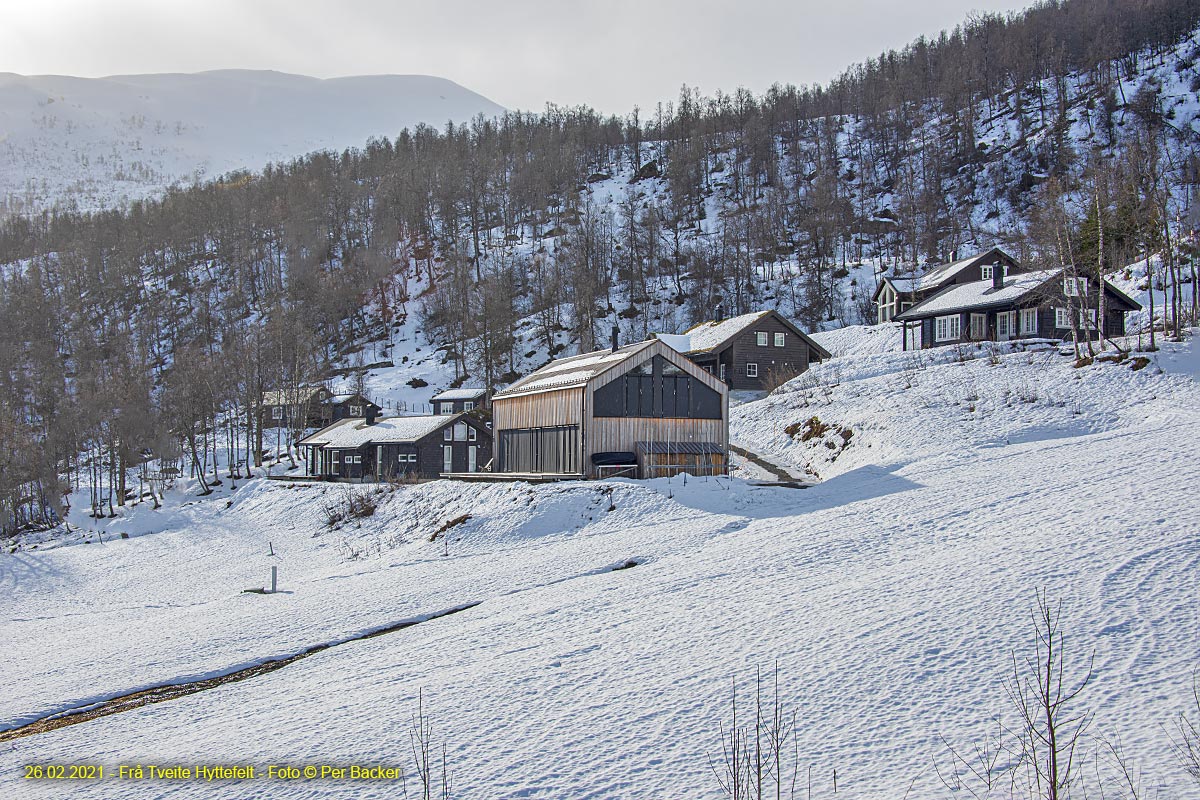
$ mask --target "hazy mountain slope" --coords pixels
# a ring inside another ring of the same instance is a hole
[[[170,185],[241,169],[259,170],[272,161],[287,160],[316,150],[360,147],[372,136],[394,137],[401,129],[423,123],[441,128],[447,120],[464,121],[480,113],[490,116],[503,112],[502,107],[446,79],[417,75],[383,75],[322,79],[269,71],[223,70],[191,74],[152,74],[88,78],[0,74],[0,200],[13,209],[48,207],[59,201],[72,200],[84,208],[110,207],[157,192]]]

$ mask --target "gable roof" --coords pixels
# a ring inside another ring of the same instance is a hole
[[[719,349],[728,342],[767,316],[773,316],[817,353],[820,360],[831,358],[831,354],[781,314],[774,310],[769,309],[722,320],[704,322],[694,326],[681,335],[667,334],[655,335],[670,347],[686,355],[692,355],[710,352]]]
[[[296,389],[266,391],[263,395],[263,405],[269,406],[284,405],[299,405],[311,402],[328,391],[322,386],[314,386],[310,387],[300,387]]]
[[[331,396],[331,401],[336,404],[342,404],[356,399],[361,400],[363,405],[368,405],[379,408],[378,404],[371,401],[359,393],[344,393]]]
[[[462,387],[454,389],[448,389],[434,395],[431,399],[431,401],[473,400],[487,393],[484,387]]]
[[[458,420],[462,415],[396,417],[378,420],[373,424],[367,424],[365,420],[354,418],[341,420],[301,440],[298,445],[336,449],[357,448],[365,444],[400,443],[414,442]]]
[[[896,315],[894,319],[901,321],[914,319],[944,312],[960,311],[1009,305],[1022,299],[1060,274],[1062,269],[1051,269],[1018,274],[1005,279],[1001,288],[995,288],[992,280],[983,280],[950,286],[922,302]]]
[[[625,362],[653,345],[654,341],[650,340],[620,347],[615,351],[608,349],[556,359],[494,395],[493,400],[524,394],[557,390],[582,386],[598,375]]]
[[[899,292],[912,294],[936,288],[953,279],[963,271],[995,255],[1001,256],[1016,263],[1014,258],[998,247],[993,247],[988,250],[970,257],[931,267],[917,275],[883,277],[872,298],[876,300],[884,284],[889,284]]]
[[[1061,267],[1017,274],[1005,279],[1001,288],[994,289],[991,279],[950,286],[935,295],[895,316],[894,320],[901,321],[918,319],[936,314],[1001,307],[1017,303],[1047,284],[1059,279],[1064,271]],[[1104,280],[1103,289],[1129,304],[1133,311],[1142,307],[1108,282]]]

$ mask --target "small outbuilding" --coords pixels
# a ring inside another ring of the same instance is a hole
[[[558,359],[496,394],[492,400],[496,453],[495,472],[515,476],[576,478],[620,475],[651,477],[687,472],[701,475],[725,474],[728,462],[728,389],[726,384],[663,342],[652,340],[619,347],[609,349]]]

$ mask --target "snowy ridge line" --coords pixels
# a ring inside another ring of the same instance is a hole
[[[257,660],[199,678],[186,676],[163,683],[117,694],[103,696],[54,711],[30,721],[11,726],[0,727],[0,742],[37,734],[150,704],[177,698],[274,671],[309,656],[347,643],[373,638],[474,608],[484,601],[473,601],[436,612],[420,615],[338,639],[313,645],[295,653]]]

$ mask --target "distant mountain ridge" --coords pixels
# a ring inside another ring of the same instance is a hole
[[[420,75],[375,75],[322,79],[273,71],[219,70],[206,72],[121,75],[98,78],[0,73],[0,213],[39,211],[64,202],[88,210],[121,206],[177,185],[239,169],[258,171],[271,162],[288,160],[316,150],[361,147],[370,137],[393,136],[422,122],[441,129],[447,121],[466,121],[477,115],[496,116],[505,108],[447,79]]]

